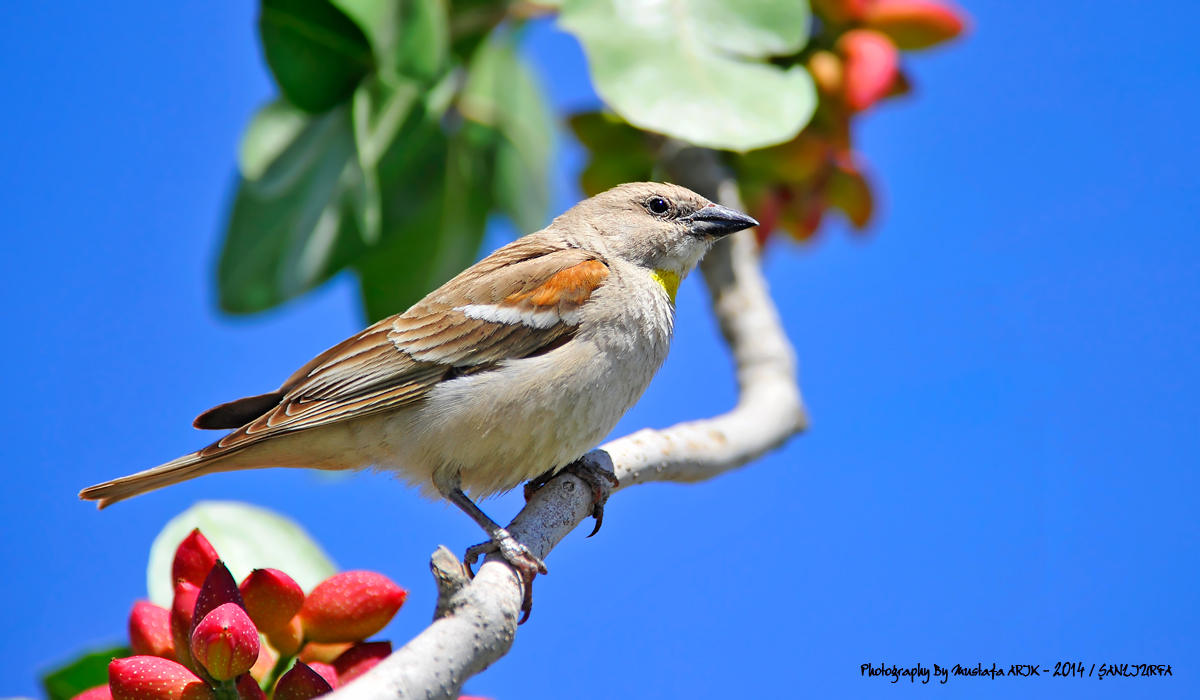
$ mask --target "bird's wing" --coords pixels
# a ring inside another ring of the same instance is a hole
[[[316,357],[285,382],[273,403],[270,394],[241,400],[255,412],[234,431],[201,452],[204,456],[227,452],[282,433],[333,423],[412,404],[442,380],[487,369],[502,360],[526,357],[548,351],[571,339],[580,321],[580,308],[608,276],[608,266],[592,253],[576,249],[566,249],[529,237],[503,248],[455,278],[404,313],[382,321]],[[235,402],[214,408],[196,419],[197,427],[219,427],[216,423],[237,415]]]

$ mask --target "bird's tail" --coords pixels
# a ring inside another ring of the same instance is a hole
[[[212,456],[202,456],[200,452],[195,452],[154,468],[83,489],[78,495],[82,500],[98,501],[98,507],[102,509],[114,503],[148,492],[216,471],[223,471],[218,465],[227,454]]]

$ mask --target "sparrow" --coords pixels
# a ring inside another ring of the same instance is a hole
[[[105,507],[133,496],[210,473],[279,466],[334,470],[376,469],[390,471],[431,498],[441,497],[460,508],[487,532],[490,540],[471,551],[497,551],[520,572],[528,593],[534,574],[546,572],[545,564],[484,513],[473,500],[504,492],[537,477],[543,482],[596,446],[641,396],[667,356],[674,328],[674,300],[680,283],[718,238],[758,224],[755,220],[677,185],[645,182],[622,185],[576,204],[545,228],[502,247],[441,286],[406,311],[383,320],[317,356],[290,376],[277,390],[215,406],[194,419],[195,428],[232,430],[214,443],[160,466],[84,489],[79,497]],[[584,477],[596,487],[595,474]]]

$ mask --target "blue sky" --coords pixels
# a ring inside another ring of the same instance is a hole
[[[741,697],[1196,697],[1200,690],[1198,461],[1200,425],[1200,204],[1200,60],[1195,3],[966,2],[977,28],[967,40],[910,61],[917,93],[864,117],[857,138],[885,192],[882,218],[869,237],[855,238],[835,224],[812,247],[772,246],[766,271],[801,361],[802,386],[814,420],[810,433],[746,469],[698,486],[641,486],[612,499],[601,535],[572,534],[548,561],[552,574],[538,582],[535,612],[508,657],[467,685],[469,692],[496,698]],[[0,695],[37,695],[36,672],[84,647],[122,638],[129,605],[144,592],[148,545],[166,520],[199,499],[240,498],[284,512],[303,523],[342,567],[381,570],[412,592],[386,636],[401,643],[425,626],[434,605],[427,557],[439,543],[460,551],[480,538],[470,520],[376,475],[335,480],[280,470],[208,477],[98,512],[74,498],[80,487],[165,461],[204,443],[189,421],[209,405],[271,388],[308,358],[362,326],[352,281],[344,278],[281,310],[247,320],[216,314],[211,273],[241,128],[273,91],[257,51],[253,3],[8,3],[0,8],[0,203],[4,210],[0,298],[8,401],[0,408],[7,487],[0,492],[0,598],[6,615]],[[668,364],[617,432],[709,415],[732,405],[732,378],[695,278],[679,294],[679,333]],[[1041,664],[1060,662],[1173,664],[1172,679],[954,678],[937,690],[860,677],[860,665]],[[574,109],[596,105],[575,41],[540,25],[527,46],[557,106]],[[580,152],[563,136],[555,185],[555,212],[575,202]],[[515,494],[484,506],[502,521],[520,508]]]

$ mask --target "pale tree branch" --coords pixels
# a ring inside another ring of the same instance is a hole
[[[701,264],[715,315],[733,357],[740,391],[736,408],[716,417],[682,423],[660,430],[645,429],[607,443],[584,458],[617,474],[621,489],[640,483],[655,481],[697,482],[741,466],[778,447],[806,427],[806,417],[797,383],[794,354],[762,275],[753,231],[744,231],[714,247]],[[439,548],[430,563],[440,592],[434,623],[367,674],[330,695],[330,700],[394,700],[398,698],[456,698],[464,682],[507,653],[515,637],[523,589],[511,567],[492,554],[470,580],[459,561],[446,548]],[[507,529],[541,559],[592,512],[593,489],[574,474],[562,473],[537,492]],[[663,165],[673,180],[727,206],[742,209],[737,187],[713,151],[669,143]]]

